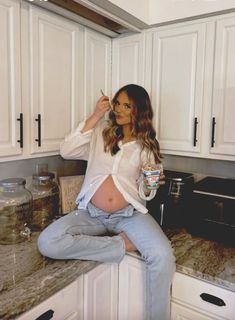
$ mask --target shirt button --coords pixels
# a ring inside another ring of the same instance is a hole
[[[92,185],[94,184],[90,183],[90,187],[92,187]]]

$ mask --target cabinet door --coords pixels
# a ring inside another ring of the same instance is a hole
[[[135,84],[144,85],[144,50],[145,46],[144,41],[144,34],[139,34],[112,40],[113,44],[112,51],[113,52],[112,59],[112,90],[113,94],[121,87],[127,84],[133,83]]]
[[[37,306],[27,312],[18,318],[16,320],[30,320],[35,319],[41,316],[43,320],[44,319],[50,319],[49,315],[53,315],[53,319],[59,320],[80,319],[80,311],[78,308],[77,302],[79,283],[75,281],[69,285],[46,300]]]
[[[114,264],[102,264],[91,271],[84,275],[84,320],[117,320],[118,290],[118,265]]]
[[[29,60],[30,66],[29,70],[30,76],[29,82],[30,90],[30,110],[31,116],[30,121],[31,125],[30,128],[31,148],[30,153],[52,152],[57,153],[59,149],[59,145],[65,135],[69,133],[74,127],[77,122],[79,117],[83,117],[83,99],[83,85],[80,79],[84,77],[84,73],[83,52],[84,43],[83,42],[84,32],[82,27],[75,23],[59,16],[33,6],[29,6],[29,20],[28,24],[29,42]]]
[[[156,106],[156,116],[155,123],[158,139],[160,143],[162,152],[170,154],[196,154],[200,152],[200,147],[201,143],[200,138],[202,110],[205,49],[205,39],[206,29],[204,24],[192,24],[194,25],[179,26],[164,30],[154,32],[153,49],[152,93],[153,106]]]
[[[16,119],[20,119],[21,107],[21,97],[20,74],[20,9],[19,2],[8,0],[0,0],[0,28],[1,32],[0,41],[0,99],[0,156],[6,156],[21,155],[22,149],[18,141],[20,138],[20,122]]]
[[[86,59],[85,63],[86,87],[86,95],[84,105],[86,116],[90,115],[94,109],[97,101],[101,94],[100,90],[102,90],[106,95],[111,96],[111,39],[96,32],[86,29],[85,34],[85,55]]]
[[[235,159],[235,132],[234,128],[235,110],[235,17],[222,19],[217,21],[216,32],[216,41],[215,58],[214,75],[213,104],[211,124],[214,118],[214,137],[214,141],[210,150],[211,154],[219,154],[231,156]]]
[[[119,267],[119,295],[118,320],[145,320],[145,306],[144,302],[145,298],[144,287],[144,262],[138,259],[129,256],[125,256]]]

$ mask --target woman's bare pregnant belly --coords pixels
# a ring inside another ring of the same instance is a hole
[[[111,175],[105,179],[105,180],[98,189],[93,196],[91,200],[92,204],[98,208],[99,208],[107,212],[113,213],[121,209],[125,208],[128,204],[128,203],[124,198],[120,192],[115,185]]]

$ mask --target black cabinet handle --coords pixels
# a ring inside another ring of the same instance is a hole
[[[198,121],[196,116],[194,119],[194,135],[193,146],[196,146],[197,140],[197,129]]]
[[[203,298],[201,299],[207,302],[211,303],[218,306],[223,306],[227,305],[225,303],[222,299],[215,296],[211,295],[207,293],[202,293],[201,295],[200,293],[200,297]]]
[[[53,318],[54,311],[51,309],[47,311],[35,319],[36,320],[48,320]]]
[[[38,114],[38,118],[37,118],[34,120],[38,122],[38,138],[34,140],[39,143],[38,144],[39,148],[41,145],[41,116],[42,115]]]
[[[214,136],[215,138],[215,127],[216,123],[215,118],[214,116],[212,119],[212,132],[211,143],[211,147],[214,147],[215,141]]]
[[[20,113],[20,117],[16,119],[18,120],[16,121],[20,121],[20,139],[16,141],[20,143],[20,148],[23,148],[23,113]]]

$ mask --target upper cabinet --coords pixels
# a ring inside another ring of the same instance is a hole
[[[22,151],[23,137],[23,121],[21,103],[21,82],[20,47],[20,31],[19,27],[20,21],[20,7],[18,1],[0,0],[0,29],[1,31],[0,44],[0,111],[1,115],[0,120],[0,156],[9,156],[21,155]]]
[[[144,85],[144,78],[145,42],[145,38],[144,34],[138,34],[113,40],[112,53],[112,90],[113,94],[120,88],[125,85],[132,83],[142,85]]]
[[[199,137],[201,130],[203,87],[204,64],[205,52],[205,37],[206,29],[204,24],[197,24],[186,26],[179,26],[161,31],[157,31],[153,33],[152,93],[152,102],[157,116],[155,123],[162,152],[169,151],[173,153],[178,152],[191,152],[196,153],[200,152],[200,141]]]
[[[220,18],[194,23],[187,23],[160,29],[152,30],[153,45],[151,91],[152,99],[156,114],[155,124],[162,153],[205,158],[228,160],[235,160],[235,133],[234,129],[235,107],[235,97],[234,93],[235,85],[235,15],[228,15]]]
[[[144,85],[150,94],[155,115],[154,122],[162,153],[167,154],[227,160],[235,160],[235,132],[233,126],[235,115],[235,97],[234,93],[235,83],[235,14],[230,14],[196,21],[183,23],[151,29],[143,33],[132,36],[121,37],[113,40],[112,79],[112,87],[114,92],[124,84],[133,83]]]
[[[82,119],[92,112],[96,101],[100,95],[101,87],[105,93],[110,94],[111,88],[111,39],[97,32],[92,31],[68,19],[38,7],[27,2],[6,0],[0,0],[0,26],[1,30],[0,49],[0,85],[1,89],[0,102],[1,117],[0,122],[0,161],[5,161],[58,154],[60,143],[68,133],[72,131]]]
[[[96,32],[86,29],[85,34],[85,61],[86,93],[86,101],[84,102],[85,112],[86,116],[90,116],[95,107],[96,102],[101,95],[101,89],[109,97],[111,93],[111,39]]]
[[[71,21],[31,5],[23,17],[27,20],[27,27],[21,31],[26,35],[23,39],[28,39],[23,43],[22,54],[26,68],[23,69],[22,78],[23,83],[28,78],[29,92],[29,102],[30,125],[29,131],[30,147],[30,153],[54,152],[58,152],[60,143],[69,132],[73,129],[79,118],[83,116],[83,79],[84,74],[83,57],[83,37],[84,29]],[[26,92],[23,92],[23,96],[26,96]]]
[[[212,132],[210,153],[214,156],[218,156],[222,155],[235,157],[235,131],[234,127],[235,117],[235,17],[230,18],[225,18],[217,21],[216,26],[215,58],[214,71],[213,96],[211,119]]]

